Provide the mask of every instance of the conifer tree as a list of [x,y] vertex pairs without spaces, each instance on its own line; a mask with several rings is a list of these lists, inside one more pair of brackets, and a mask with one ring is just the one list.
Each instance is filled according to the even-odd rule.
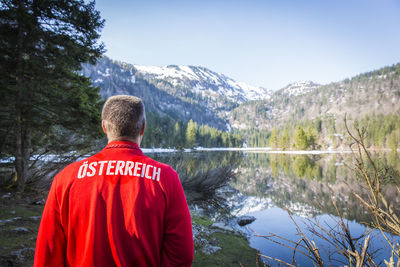
[[276,148],[278,144],[278,131],[276,127],[274,127],[271,132],[269,143],[269,144],[272,148]]
[[0,115],[2,124],[8,129],[6,145],[2,146],[2,154],[9,153],[14,154],[16,174],[18,185],[21,191],[29,175],[29,159],[38,144],[47,144],[50,150],[58,145],[57,139],[60,135],[53,132],[64,133],[69,130],[76,136],[75,140],[79,136],[98,133],[100,119],[99,112],[101,101],[97,88],[92,87],[89,79],[78,74],[83,62],[95,63],[96,59],[100,57],[104,49],[102,44],[98,44],[99,33],[104,23],[99,14],[94,7],[94,2],[88,3],[82,0],[56,1],[34,0],[2,0],[0,4],[0,50],[1,54],[0,61],[1,110]]
[[294,147],[297,149],[305,149],[308,147],[308,143],[306,134],[301,126],[297,126],[295,131],[293,139],[294,141]]
[[197,127],[198,129],[197,123],[190,119],[190,121],[188,123],[186,133],[186,145],[189,147],[194,147],[196,143]]
[[285,129],[283,134],[281,138],[280,137],[279,146],[284,150],[290,147],[290,139],[289,134],[287,129]]
[[184,134],[184,130],[182,124],[182,122],[176,122],[174,128],[174,132],[173,145],[177,147],[178,148],[182,148],[184,145],[184,138],[183,140]]
[[311,148],[314,149],[316,147],[317,143],[317,138],[318,136],[317,129],[311,126],[308,126],[305,131],[307,143],[307,148]]

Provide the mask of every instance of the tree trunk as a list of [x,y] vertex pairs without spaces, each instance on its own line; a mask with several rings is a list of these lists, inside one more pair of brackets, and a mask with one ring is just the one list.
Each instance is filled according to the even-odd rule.
[[15,140],[16,144],[15,157],[16,181],[17,182],[18,190],[22,192],[24,190],[25,184],[29,176],[29,162],[30,154],[31,140],[30,130],[18,114],[15,132]]
[[[29,122],[27,120],[27,112],[30,111],[26,109],[27,103],[23,99],[28,97],[26,94],[26,90],[24,90],[24,85],[22,81],[22,77],[17,77],[18,94],[16,97],[16,103],[15,110],[16,108],[15,129],[15,159],[16,179],[18,190],[22,192],[29,175],[29,162],[31,147],[31,131]],[[28,101],[30,100],[24,99]]]
[[15,105],[16,114],[15,121],[15,158],[16,180],[19,191],[23,191],[28,177],[30,152],[31,148],[31,133],[30,126],[26,119],[27,113],[26,105],[29,101],[25,88],[24,79],[24,64],[23,60],[24,50],[24,27],[23,14],[25,10],[24,2],[21,0],[18,2],[19,14],[17,14],[18,28],[17,51],[18,57],[16,69],[16,77],[17,91]]

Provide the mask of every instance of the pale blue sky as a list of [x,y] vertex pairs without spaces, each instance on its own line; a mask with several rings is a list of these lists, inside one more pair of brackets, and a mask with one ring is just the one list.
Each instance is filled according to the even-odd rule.
[[244,0],[240,1],[216,0],[181,1],[167,0],[162,1],[152,0],[96,0],[96,6],[106,21],[101,40],[106,44],[106,55],[112,58],[134,64],[163,66],[173,64],[203,66],[224,74],[236,80],[275,90],[295,81],[310,80],[320,83],[327,83],[340,80],[357,74],[400,62],[400,0],[318,0],[311,1],[263,0]]

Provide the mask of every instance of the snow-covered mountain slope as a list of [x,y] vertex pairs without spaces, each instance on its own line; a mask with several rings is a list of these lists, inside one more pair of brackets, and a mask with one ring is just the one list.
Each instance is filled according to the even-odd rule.
[[82,73],[91,78],[94,85],[100,87],[100,93],[104,99],[112,95],[121,94],[132,94],[143,98],[150,111],[154,111],[162,115],[167,115],[175,119],[187,120],[192,119],[201,124],[207,124],[222,129],[230,129],[227,119],[229,112],[244,102],[260,99],[265,100],[269,99],[272,94],[269,90],[239,82],[203,67],[169,65],[164,67],[134,65],[113,60],[104,56],[96,65],[83,65]]
[[320,84],[315,83],[311,81],[300,81],[298,82],[292,83],[285,87],[279,90],[279,92],[280,90],[282,95],[285,95],[289,97],[303,95],[308,93],[312,91],[320,86]]
[[246,101],[253,100],[269,99],[272,93],[271,91],[261,87],[252,86],[242,82],[238,82],[220,73],[217,73],[203,67],[187,66],[181,66],[171,65],[162,67],[134,65],[136,71],[136,75],[140,75],[145,79],[153,83],[160,81],[166,82],[175,88],[179,88],[188,89],[197,94],[199,94],[203,97],[213,97],[224,96],[229,100],[237,103],[241,103]]

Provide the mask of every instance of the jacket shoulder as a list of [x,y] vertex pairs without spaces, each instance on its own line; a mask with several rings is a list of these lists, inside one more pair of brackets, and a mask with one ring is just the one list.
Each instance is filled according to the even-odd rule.
[[87,158],[82,159],[69,164],[62,169],[55,177],[56,179],[60,181],[64,181],[73,178],[71,177],[76,177],[79,169],[81,165],[85,164],[85,162],[88,162],[92,160],[97,155],[94,155]]

